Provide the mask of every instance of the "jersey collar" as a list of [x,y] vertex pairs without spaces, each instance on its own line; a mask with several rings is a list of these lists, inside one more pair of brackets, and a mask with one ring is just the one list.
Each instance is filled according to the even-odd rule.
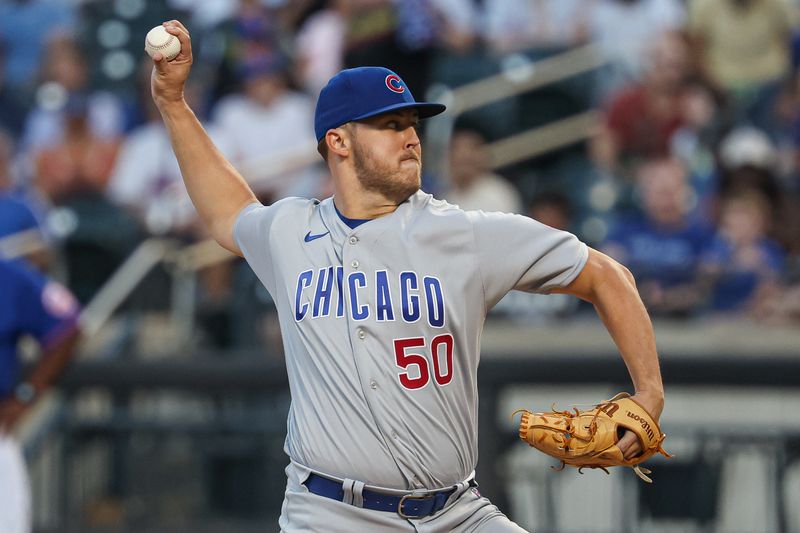
[[343,220],[333,202],[333,197],[327,198],[319,203],[319,212],[323,223],[330,232],[333,242],[341,245],[350,235],[369,236],[376,239],[386,231],[392,229],[399,230],[398,220],[407,216],[411,212],[423,206],[430,200],[431,196],[420,189],[404,202],[392,213],[370,220],[368,224],[364,223],[352,228]]

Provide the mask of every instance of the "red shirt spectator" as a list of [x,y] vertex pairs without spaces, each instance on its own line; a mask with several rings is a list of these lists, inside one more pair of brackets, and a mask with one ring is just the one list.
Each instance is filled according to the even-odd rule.
[[670,138],[683,124],[681,100],[683,86],[689,73],[688,47],[684,39],[678,34],[669,33],[662,36],[654,43],[647,75],[641,80],[621,90],[611,98],[601,130],[592,141],[592,158],[601,169],[617,174],[629,159],[637,160],[664,157],[669,154]]
[[683,125],[679,94],[652,95],[646,85],[636,85],[623,90],[611,101],[606,118],[606,125],[616,138],[619,151],[625,155],[633,155],[643,158],[664,156],[668,155],[671,136]]

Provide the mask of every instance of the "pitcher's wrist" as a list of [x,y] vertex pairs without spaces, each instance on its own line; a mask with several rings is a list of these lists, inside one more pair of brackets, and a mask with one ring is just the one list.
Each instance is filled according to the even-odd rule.
[[161,95],[154,98],[155,104],[164,119],[170,114],[184,112],[191,109],[185,101],[182,94],[179,96],[175,96],[171,97],[166,95]]

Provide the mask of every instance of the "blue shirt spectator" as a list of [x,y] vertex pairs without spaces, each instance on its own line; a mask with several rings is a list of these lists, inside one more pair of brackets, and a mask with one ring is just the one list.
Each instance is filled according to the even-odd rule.
[[622,220],[612,231],[606,244],[618,246],[625,250],[626,264],[640,283],[654,281],[666,287],[674,286],[692,281],[695,277],[700,258],[711,242],[712,232],[706,225],[692,223],[678,227],[662,227],[643,215],[634,215]]
[[686,316],[697,310],[703,301],[703,293],[698,289],[700,258],[709,245],[713,234],[711,228],[691,217],[692,198],[697,196],[688,183],[687,169],[679,160],[668,158],[647,160],[637,170],[635,193],[641,203],[641,211],[621,220],[612,231],[603,247],[604,251],[627,266],[637,279],[644,303],[653,314]]
[[776,279],[783,270],[785,254],[776,243],[768,239],[763,239],[754,244],[754,250],[762,263],[758,266],[747,266],[737,262],[737,251],[735,246],[724,238],[717,237],[705,257],[705,261],[719,267],[719,274],[713,289],[710,306],[713,311],[735,311],[744,309],[756,294],[759,287],[765,279]]
[[0,37],[6,42],[6,71],[8,82],[16,86],[26,85],[33,81],[34,76],[39,68],[46,41],[57,31],[68,31],[75,27],[75,16],[73,3],[53,0],[31,0],[25,1],[0,2]]
[[778,244],[770,239],[767,234],[770,223],[770,205],[765,196],[755,189],[734,192],[723,199],[720,211],[719,228],[712,245],[703,257],[703,271],[711,279],[711,293],[710,306],[713,311],[724,312],[746,312],[754,308],[761,288],[778,283],[784,271],[785,254]]

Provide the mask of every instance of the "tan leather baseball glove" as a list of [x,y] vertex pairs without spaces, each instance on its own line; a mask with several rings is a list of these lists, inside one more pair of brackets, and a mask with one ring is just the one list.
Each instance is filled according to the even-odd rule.
[[[580,471],[584,468],[599,468],[608,473],[607,467],[626,466],[633,468],[637,475],[646,482],[651,483],[651,479],[647,476],[651,471],[638,465],[658,453],[671,457],[661,446],[666,436],[649,413],[626,393],[621,393],[589,410],[556,411],[554,406],[551,412],[532,413],[526,410],[519,410],[514,413],[522,412],[519,433],[520,438],[531,446],[561,461],[560,470],[566,465],[577,467]],[[626,459],[617,445],[625,430],[630,430],[637,435],[643,451],[635,457]]]

